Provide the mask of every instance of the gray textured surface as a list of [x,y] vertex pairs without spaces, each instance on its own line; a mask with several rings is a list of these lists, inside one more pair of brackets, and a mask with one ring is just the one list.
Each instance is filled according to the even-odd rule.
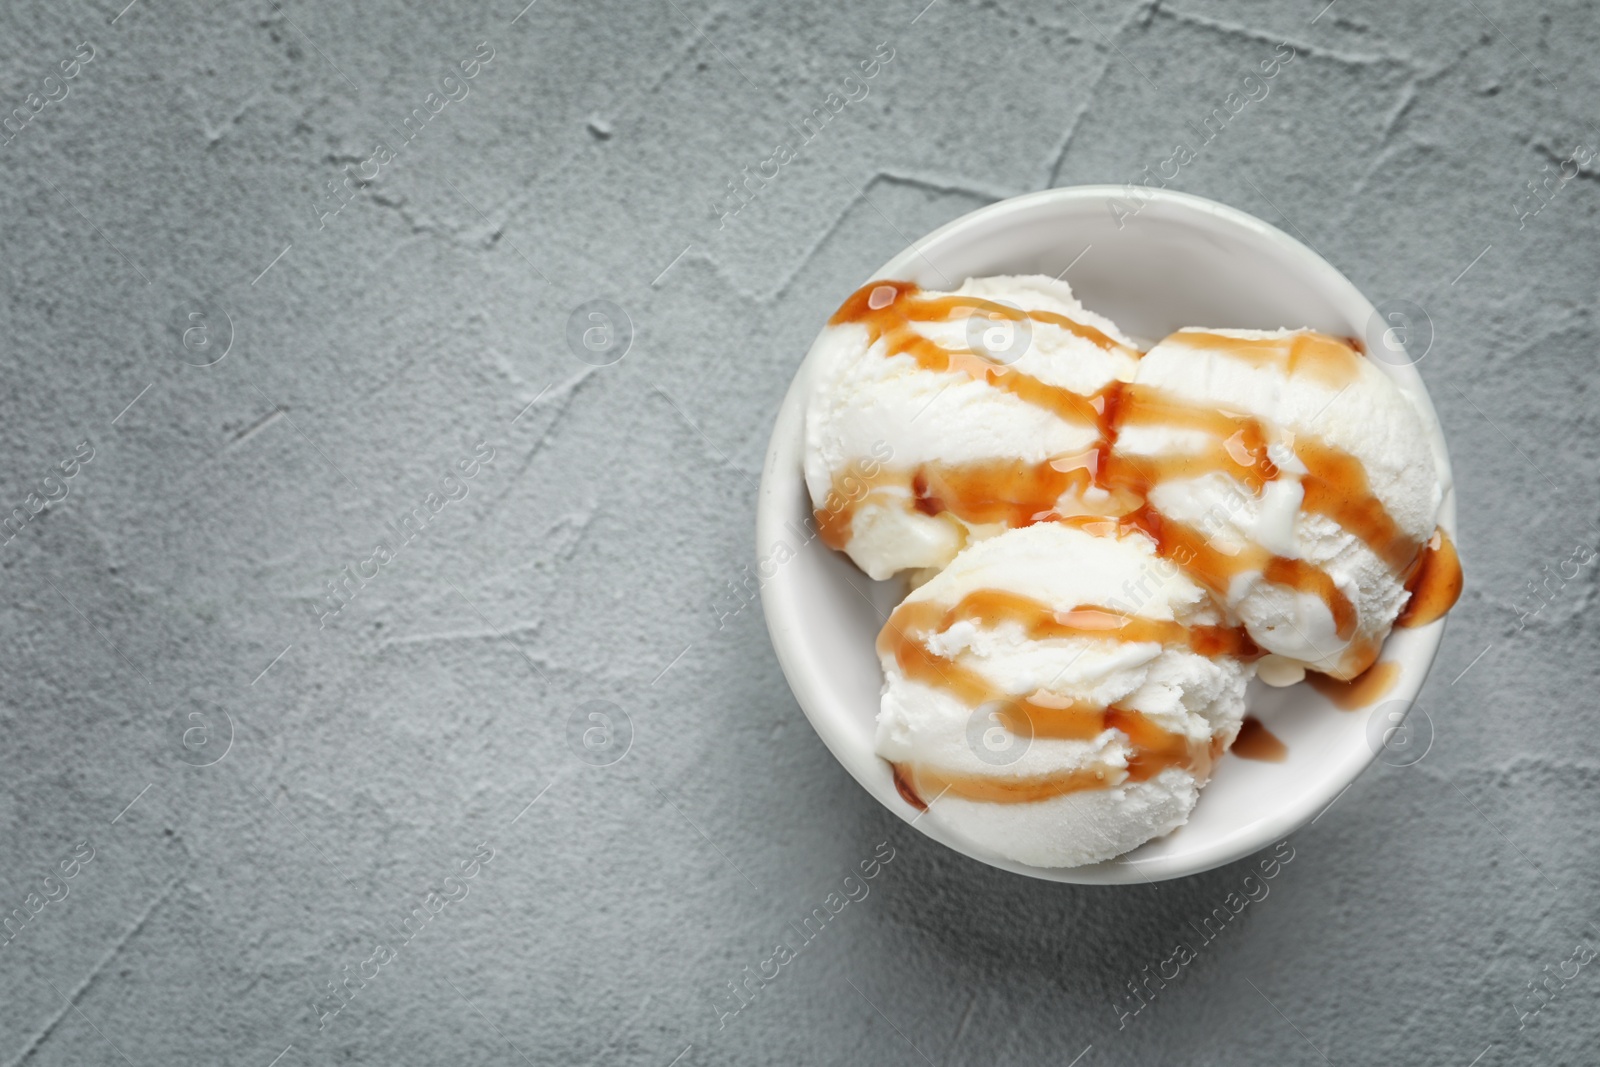
[[[1561,563],[1596,538],[1595,300],[1600,196],[1587,168],[1519,228],[1517,198],[1582,144],[1599,144],[1593,8],[1508,3],[1069,3],[786,4],[762,13],[699,1],[423,5],[60,3],[25,2],[0,15],[0,103],[15,109],[85,40],[97,55],[0,150],[6,353],[0,511],[23,503],[85,439],[95,452],[56,502],[2,547],[0,913],[21,909],[0,955],[0,1064],[667,1063],[1227,1063],[1590,1063],[1600,1030],[1600,970],[1583,969],[1519,1029],[1529,983],[1571,970],[1575,944],[1596,945],[1600,748],[1591,736],[1595,568]],[[937,848],[888,816],[833,763],[792,701],[754,608],[717,623],[752,552],[754,490],[772,412],[821,319],[859,279],[913,237],[983,203],[1054,184],[1121,180],[1158,161],[1285,39],[1298,56],[1172,184],[1258,213],[1310,241],[1372,296],[1425,306],[1437,334],[1423,369],[1455,452],[1469,584],[1422,702],[1438,734],[1422,764],[1373,768],[1293,843],[1294,861],[1149,1006],[1118,1028],[1125,981],[1158,964],[1248,873],[1249,863],[1159,887],[1077,889],[1006,876]],[[496,458],[323,630],[313,610],[340,566],[352,565],[481,438]],[[895,57],[776,180],[720,232],[712,205],[883,41]],[[718,1028],[716,1000],[886,840],[895,858],[745,1010]],[[350,204],[318,230],[319,190],[371,154],[481,40],[495,57]],[[493,859],[321,1029],[314,1003],[486,840]],[[602,297],[625,307],[637,333],[625,359],[595,370],[564,339],[571,310]],[[609,767],[578,760],[568,719],[588,701],[610,701],[629,716],[632,748]],[[220,345],[222,308],[235,327],[227,358],[205,368],[167,323],[199,309]],[[83,840],[95,855],[64,882],[57,866]],[[1564,569],[1536,617],[1527,583]]]

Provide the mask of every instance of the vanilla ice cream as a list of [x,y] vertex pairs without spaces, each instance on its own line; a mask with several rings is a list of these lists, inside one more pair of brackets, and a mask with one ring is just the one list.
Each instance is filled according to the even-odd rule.
[[1107,444],[1112,390],[1135,374],[1138,352],[1112,322],[1081,307],[1067,283],[1043,276],[973,278],[951,293],[925,292],[906,282],[872,282],[858,290],[830,321],[813,355],[807,412],[805,476],[822,538],[877,580],[907,569],[943,567],[968,543],[1053,515],[1104,514],[1111,496],[1096,481]]
[[1247,758],[1276,758],[1240,733],[1249,678],[1287,686],[1313,670],[1344,682],[1371,666],[1393,625],[1425,625],[1447,611],[1462,588],[1458,559],[1436,520],[1444,490],[1424,418],[1411,399],[1348,341],[1309,331],[1179,330],[1143,356],[1114,324],[1082,308],[1066,284],[1043,276],[972,279],[952,293],[925,292],[906,282],[874,281],[856,292],[830,321],[809,362],[805,476],[821,538],[877,580],[910,570],[916,585],[882,628],[877,646],[885,678],[875,742],[902,796],[975,851],[1047,868],[1095,863],[1126,852],[1185,823],[1217,757],[1236,741]]
[[1184,824],[1215,759],[1239,731],[1254,648],[1241,631],[1225,626],[1210,594],[1157,552],[1154,541],[1113,521],[1077,519],[1012,529],[970,546],[898,606],[879,636],[878,649],[886,679],[877,729],[877,752],[892,764],[903,794],[929,809],[924,816],[984,852],[1039,866],[1074,866],[1109,859]]
[[1369,667],[1407,599],[1406,584],[1434,530],[1441,497],[1440,475],[1420,412],[1381,370],[1345,341],[1306,331],[1185,330],[1172,334],[1145,355],[1119,404],[1108,480],[1147,501],[1135,520],[1157,538],[1163,554],[1212,591],[1269,656],[1260,665],[1263,680],[1288,685],[1309,669],[1347,680]]

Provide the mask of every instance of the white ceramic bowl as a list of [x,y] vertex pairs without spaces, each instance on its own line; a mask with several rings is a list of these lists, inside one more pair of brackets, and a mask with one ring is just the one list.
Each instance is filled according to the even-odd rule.
[[[1455,507],[1446,448],[1430,399],[1414,366],[1394,355],[1396,337],[1352,283],[1305,245],[1250,215],[1199,197],[1159,190],[1119,228],[1110,201],[1127,196],[1120,186],[1087,186],[1044,191],[1000,202],[953,221],[890,260],[869,278],[839,280],[838,301],[870,279],[901,279],[932,289],[953,288],[971,276],[1062,272],[1086,307],[1106,315],[1134,336],[1156,340],[1182,326],[1255,328],[1310,327],[1332,335],[1361,337],[1399,387],[1415,399],[1431,431],[1446,487],[1439,523],[1454,535]],[[874,754],[874,729],[883,679],[873,645],[883,618],[904,595],[901,581],[872,582],[842,555],[806,536],[811,508],[802,476],[804,410],[815,359],[809,356],[799,368],[778,415],[767,454],[758,504],[757,543],[765,618],[783,670],[809,721],[836,758],[880,802],[909,822],[919,814],[895,790],[889,765]],[[1380,658],[1400,664],[1400,677],[1374,708],[1342,712],[1304,684],[1277,690],[1252,682],[1248,707],[1289,747],[1286,761],[1273,764],[1223,756],[1186,826],[1121,857],[1092,866],[1050,870],[1010,861],[953,838],[930,820],[918,820],[916,828],[959,852],[1004,869],[1046,879],[1079,883],[1128,883],[1180,877],[1248,856],[1317,817],[1381,753],[1389,714],[1415,700],[1443,636],[1444,619],[1424,627],[1393,632]],[[1409,742],[1413,755],[1432,729],[1413,712]],[[799,553],[778,565],[781,541]]]

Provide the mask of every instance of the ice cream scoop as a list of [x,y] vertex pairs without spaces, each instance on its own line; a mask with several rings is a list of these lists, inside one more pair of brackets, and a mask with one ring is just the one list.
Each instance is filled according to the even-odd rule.
[[989,853],[1041,867],[1075,866],[1116,856],[1184,824],[1216,759],[1239,731],[1255,648],[1241,629],[1225,626],[1210,593],[1157,553],[1155,541],[1114,521],[1078,518],[1009,530],[963,549],[945,569],[910,594],[889,618],[877,641],[885,682],[877,728],[876,752],[893,765],[901,793],[954,834]]
[[864,285],[835,313],[813,353],[815,368],[807,407],[805,476],[821,538],[877,580],[907,569],[943,567],[968,543],[1053,515],[1104,514],[1112,497],[1096,480],[1107,444],[1112,390],[1136,371],[1138,351],[1112,322],[1081,307],[1067,283],[1043,276],[974,278],[952,292],[927,292],[907,282],[883,281]]
[[1185,572],[1212,591],[1269,656],[1260,666],[1263,680],[1288,685],[1310,669],[1346,680],[1369,667],[1409,597],[1407,583],[1422,573],[1425,551],[1433,538],[1442,489],[1423,420],[1410,400],[1348,341],[1309,331],[1185,330],[1170,335],[1146,354],[1115,408],[1115,440],[1106,481],[1142,504],[1130,518],[1154,537],[1164,557],[1181,557]]

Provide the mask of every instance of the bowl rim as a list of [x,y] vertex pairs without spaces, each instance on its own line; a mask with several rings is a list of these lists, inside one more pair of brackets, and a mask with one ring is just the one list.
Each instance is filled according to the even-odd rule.
[[[761,582],[760,597],[768,631],[782,671],[806,718],[831,753],[870,795],[924,835],[989,866],[1045,880],[1078,884],[1135,884],[1195,875],[1251,855],[1319,817],[1379,755],[1369,743],[1365,756],[1345,754],[1324,789],[1298,794],[1282,807],[1214,840],[1190,855],[1134,859],[1137,850],[1101,863],[1069,868],[1038,867],[986,853],[929,822],[918,822],[919,812],[899,795],[886,768],[869,743],[865,751],[825,706],[835,703],[800,659],[800,632],[808,622],[786,583]],[[1307,281],[1354,321],[1379,322],[1377,309],[1358,288],[1317,252],[1282,230],[1241,210],[1192,194],[1149,188],[1140,190],[1140,225],[1203,220],[1250,235],[1296,262]],[[796,484],[803,486],[804,409],[821,329],[781,400],[764,462],[757,503],[756,546],[758,559],[780,536]],[[923,250],[956,235],[1001,227],[1014,216],[1130,197],[1127,186],[1098,184],[1047,189],[999,201],[958,217],[912,243],[861,282],[911,277],[932,264]],[[1399,365],[1375,361],[1414,402],[1427,428],[1440,474],[1442,495],[1436,523],[1454,539],[1456,533],[1456,502],[1447,446],[1434,405],[1413,361]],[[1409,631],[1401,678],[1383,704],[1404,700],[1409,713],[1438,653],[1448,617]]]

